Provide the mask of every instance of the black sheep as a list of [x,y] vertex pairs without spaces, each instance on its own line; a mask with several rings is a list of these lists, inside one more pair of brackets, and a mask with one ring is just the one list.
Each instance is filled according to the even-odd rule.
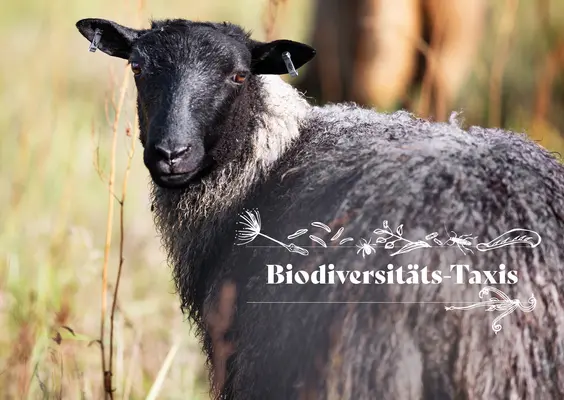
[[[215,388],[227,399],[564,399],[564,247],[560,244],[564,235],[564,169],[559,160],[524,135],[498,129],[471,128],[465,131],[454,117],[446,124],[417,119],[405,112],[384,114],[349,103],[315,107],[277,75],[288,73],[282,55],[288,51],[296,69],[309,61],[316,53],[309,46],[291,41],[258,42],[236,24],[166,20],[153,22],[150,29],[133,30],[107,20],[87,19],[77,22],[78,30],[91,42],[98,28],[100,51],[130,61],[138,91],[138,108],[145,163],[153,180],[152,198],[155,222],[169,256],[184,311],[193,319],[209,360]],[[222,287],[233,283],[237,293],[221,333],[214,333]],[[341,270],[344,283],[323,284],[301,283],[320,270]],[[489,289],[491,309],[452,310],[447,307],[482,302]],[[294,283],[267,284],[267,278],[283,279],[291,263]],[[397,284],[397,270],[412,278],[412,282]],[[503,234],[497,244],[483,244]]]

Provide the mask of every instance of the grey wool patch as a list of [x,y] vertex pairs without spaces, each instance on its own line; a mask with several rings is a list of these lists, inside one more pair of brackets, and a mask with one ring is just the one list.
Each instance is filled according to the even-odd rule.
[[[170,257],[184,308],[202,321],[201,305],[214,302],[222,278],[236,279],[240,295],[235,326],[238,349],[231,365],[230,398],[294,398],[312,379],[317,398],[352,399],[455,399],[553,399],[564,395],[564,300],[564,252],[561,242],[564,231],[564,168],[554,156],[522,134],[478,127],[463,130],[455,114],[447,123],[428,122],[403,111],[386,114],[352,104],[335,104],[322,107],[308,105],[301,95],[278,77],[263,79],[260,90],[267,106],[252,133],[253,147],[245,164],[235,161],[204,179],[199,188],[176,192],[154,186],[155,220]],[[401,255],[392,261],[399,266],[415,263],[444,269],[455,263],[468,263],[476,270],[494,270],[502,263],[518,272],[519,284],[499,286],[509,297],[524,302],[534,293],[538,306],[531,314],[516,312],[502,321],[503,329],[497,336],[489,327],[495,315],[482,309],[447,313],[441,305],[410,304],[344,306],[247,304],[244,300],[310,300],[436,302],[478,301],[479,288],[468,285],[384,285],[380,287],[266,288],[264,265],[275,257],[284,260],[280,251],[232,249],[233,232],[221,228],[230,224],[242,209],[258,207],[266,230],[286,235],[301,227],[306,220],[332,221],[351,214],[346,229],[349,233],[368,232],[386,219],[396,226],[403,222],[413,236],[449,225],[450,230],[493,238],[514,227],[538,231],[544,240],[538,248],[506,247],[490,252],[464,256],[457,250],[433,249]],[[337,250],[329,260],[315,254],[314,260],[336,262],[350,270],[369,268],[353,251]],[[328,329],[344,318],[336,333],[340,362],[336,365],[330,362],[332,348],[327,337]],[[318,356],[326,366],[316,372],[313,360]],[[391,260],[382,255],[380,265]],[[217,250],[222,256],[210,256]]]

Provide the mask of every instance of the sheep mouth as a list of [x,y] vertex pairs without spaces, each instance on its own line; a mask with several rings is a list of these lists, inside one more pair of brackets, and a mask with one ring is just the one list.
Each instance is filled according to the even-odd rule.
[[168,174],[161,174],[152,176],[153,181],[159,186],[164,188],[171,189],[183,188],[188,186],[194,173],[172,173]]
[[167,173],[151,174],[152,179],[158,186],[169,189],[183,189],[201,183],[202,180],[212,172],[213,166],[209,163],[205,163],[201,167],[187,172],[175,172]]

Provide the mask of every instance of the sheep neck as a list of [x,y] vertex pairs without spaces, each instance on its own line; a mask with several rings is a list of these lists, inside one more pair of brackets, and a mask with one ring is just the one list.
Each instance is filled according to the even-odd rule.
[[189,189],[173,190],[159,187],[153,183],[151,193],[155,223],[170,263],[173,267],[173,275],[182,300],[182,306],[195,320],[199,320],[200,306],[207,289],[205,282],[209,272],[210,265],[204,265],[210,251],[212,251],[214,239],[218,233],[226,216],[232,214],[246,197],[254,185],[267,177],[272,166],[284,153],[295,139],[299,137],[301,123],[311,106],[300,93],[277,76],[260,76],[255,89],[258,94],[254,99],[253,108],[260,111],[246,127],[247,132],[231,132],[236,137],[246,137],[248,142],[240,155],[203,178],[201,182]]

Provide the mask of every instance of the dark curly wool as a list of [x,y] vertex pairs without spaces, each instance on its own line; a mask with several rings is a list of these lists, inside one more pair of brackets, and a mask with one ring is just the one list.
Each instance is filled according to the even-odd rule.
[[[145,161],[154,179],[152,194],[155,222],[169,257],[184,310],[193,321],[211,365],[215,350],[205,319],[216,304],[223,282],[235,282],[237,290],[235,317],[226,336],[235,350],[228,360],[223,399],[564,399],[564,167],[555,157],[524,135],[503,130],[473,127],[465,131],[454,117],[446,124],[417,119],[405,112],[385,114],[351,104],[312,106],[296,91],[278,77],[274,61],[265,66],[271,50],[257,53],[256,44],[235,25],[156,21],[151,30],[135,31],[98,20],[87,20],[78,27],[89,40],[96,25],[119,33],[119,40],[101,45],[101,51],[144,54],[147,75],[136,78]],[[267,264],[293,265],[295,269],[312,271],[322,264],[334,264],[336,269],[365,271],[384,269],[390,263],[397,267],[412,264],[449,274],[452,264],[467,264],[475,271],[498,271],[501,263],[518,274],[517,284],[491,284],[524,305],[533,294],[537,302],[535,309],[527,313],[517,309],[499,322],[503,328],[495,335],[491,322],[504,311],[476,309],[446,311],[444,306],[479,302],[478,292],[486,285],[459,284],[445,279],[441,284],[293,284],[267,285]],[[292,240],[311,252],[306,258],[259,236],[249,245],[236,246],[239,214],[248,208],[260,211],[261,232],[288,244],[287,236],[317,220],[330,226],[332,233],[315,233],[328,243],[339,227],[344,227],[342,237],[366,238],[386,220],[392,229],[403,224],[403,236],[421,240],[430,232],[471,234],[486,242],[516,227],[536,231],[543,238],[539,247],[507,246],[486,252],[463,253],[457,246],[423,248],[395,256],[382,246],[364,259],[354,246],[316,247],[308,235]],[[165,184],[153,158],[152,142],[165,139],[202,147],[203,155],[196,169],[182,168],[191,178],[180,185]],[[225,81],[237,63],[249,67],[252,73],[241,86],[231,87]]]

